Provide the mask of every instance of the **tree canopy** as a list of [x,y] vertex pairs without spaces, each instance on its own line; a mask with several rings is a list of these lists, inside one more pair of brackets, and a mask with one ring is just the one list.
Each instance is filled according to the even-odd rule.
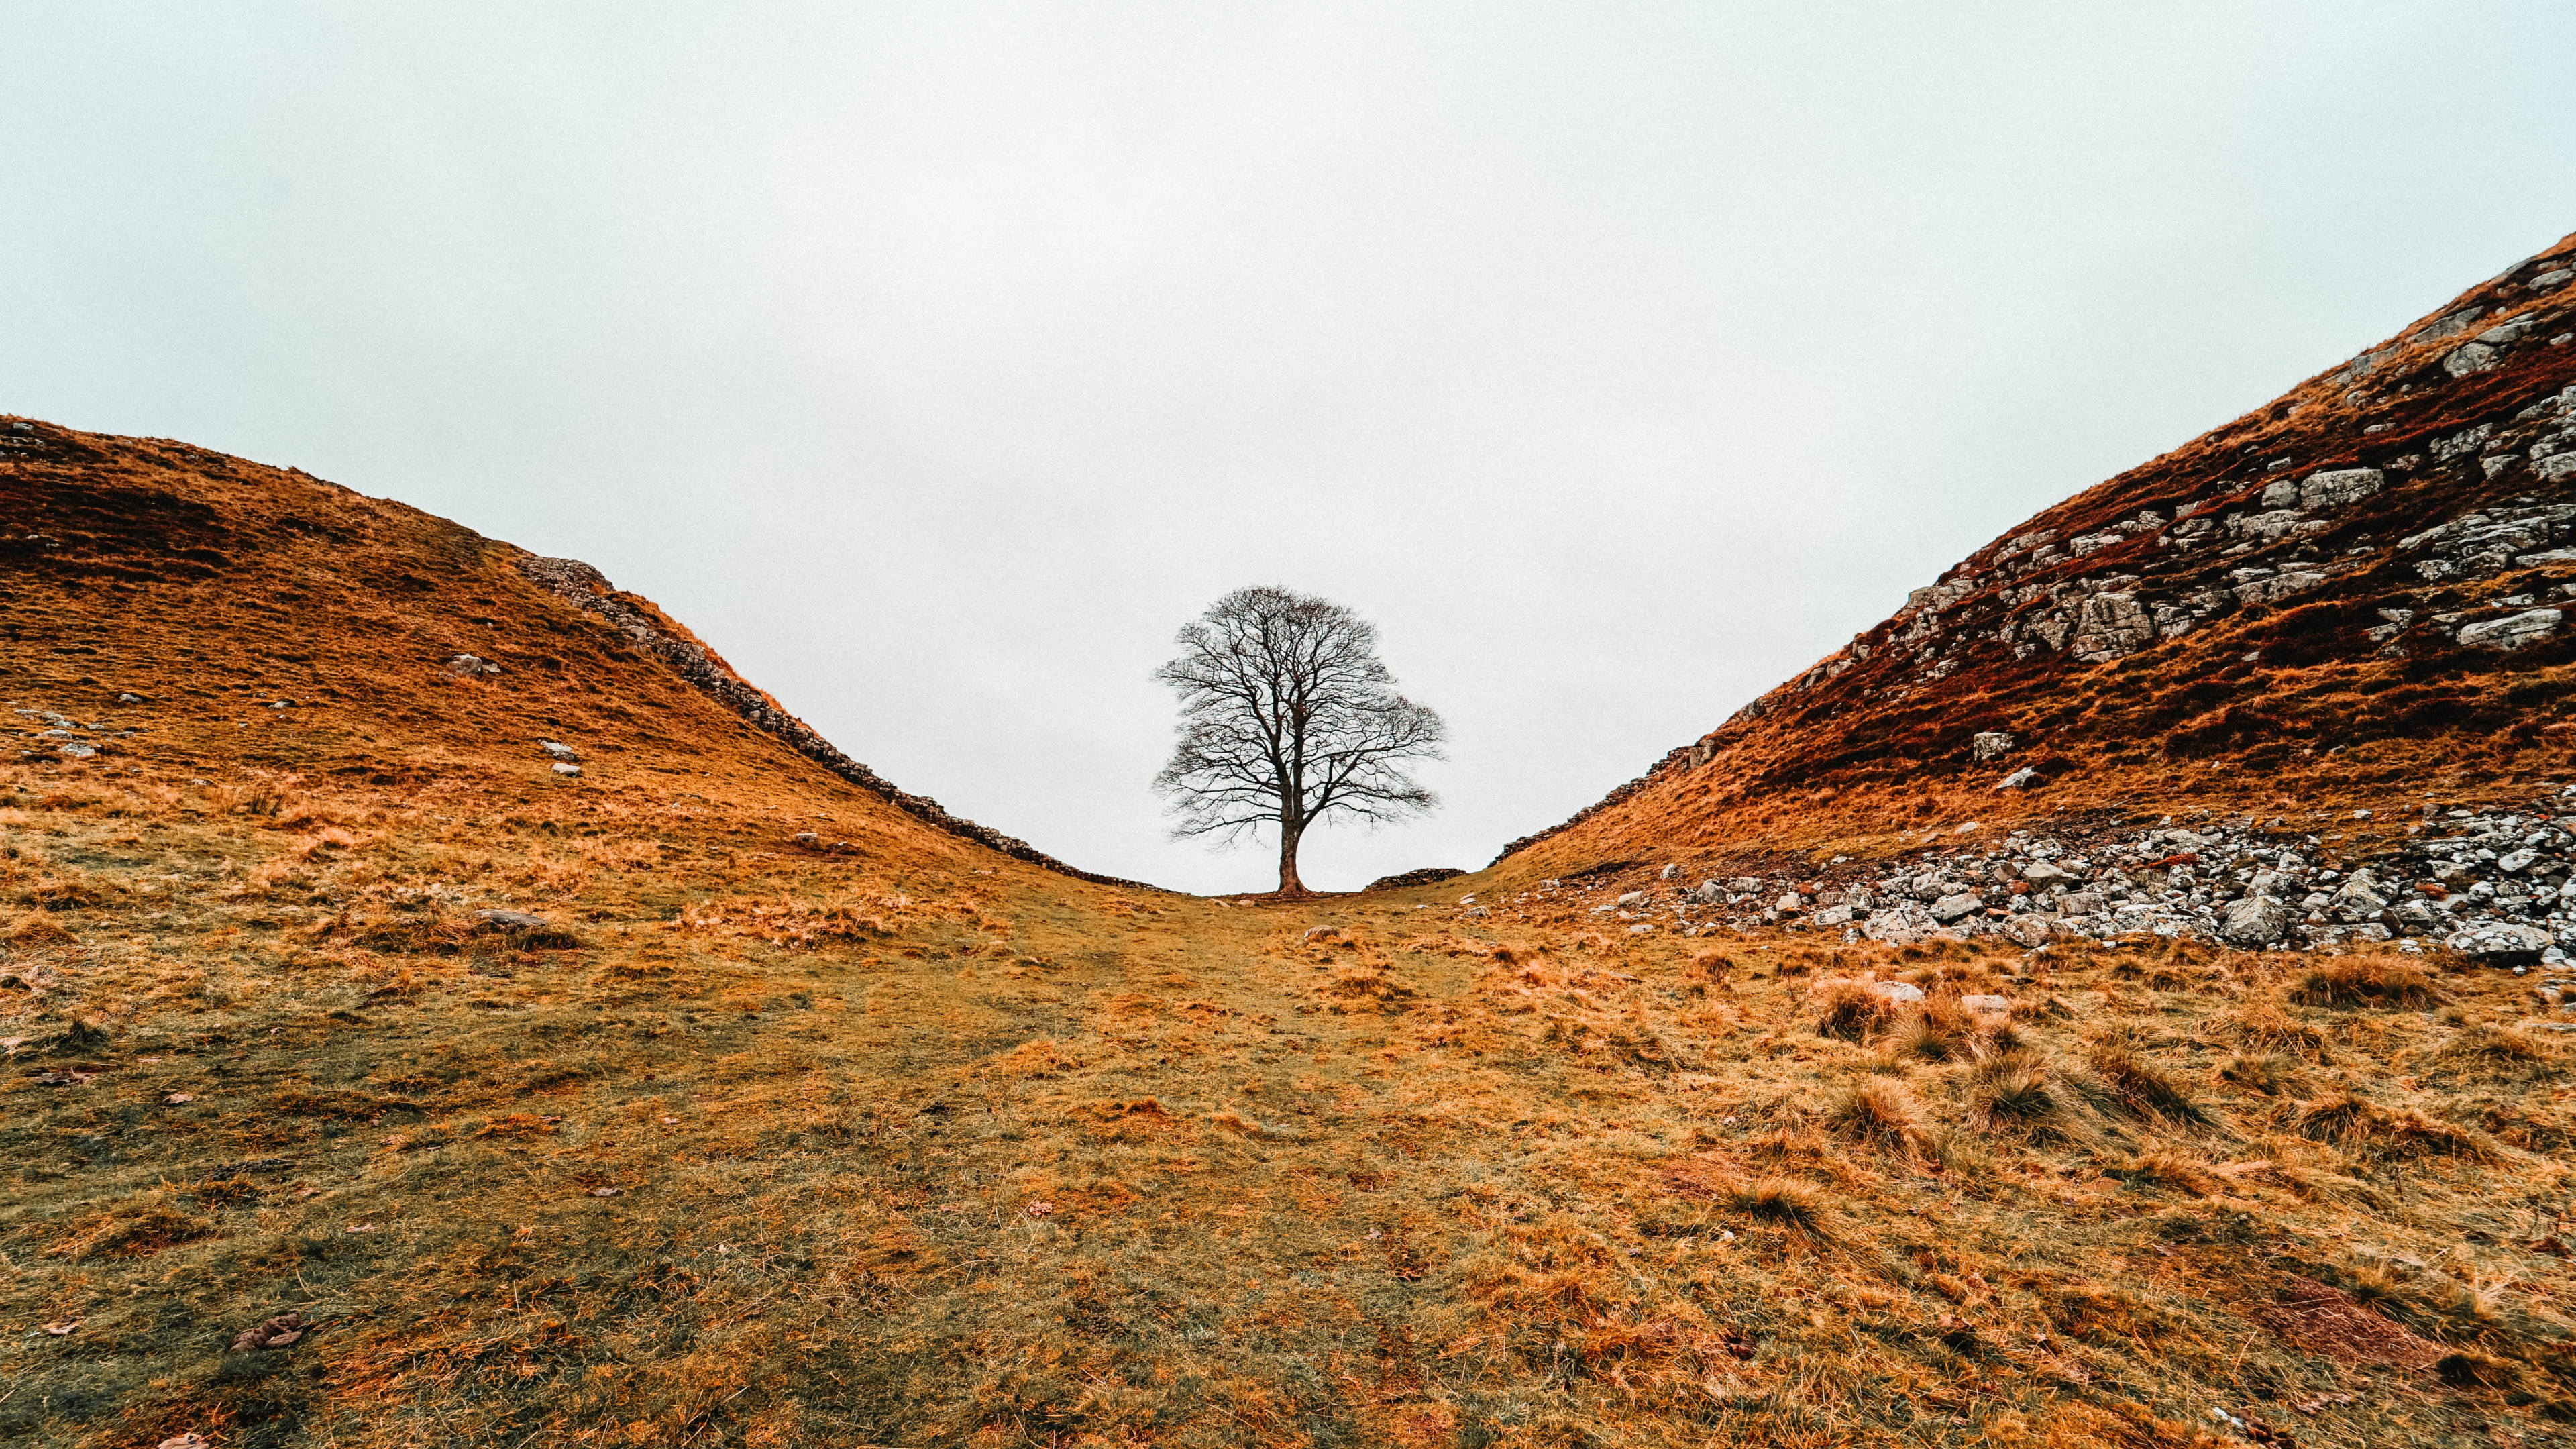
[[1429,811],[1438,801],[1406,772],[1410,761],[1441,758],[1447,728],[1436,712],[1403,696],[1377,653],[1377,628],[1339,604],[1273,587],[1247,587],[1228,594],[1178,632],[1181,654],[1158,669],[1156,677],[1179,692],[1181,716],[1174,753],[1153,784],[1170,798],[1175,837],[1232,840],[1271,824],[1279,828],[1281,893],[1303,893],[1296,862],[1302,837],[1316,823],[1336,815],[1379,823]]

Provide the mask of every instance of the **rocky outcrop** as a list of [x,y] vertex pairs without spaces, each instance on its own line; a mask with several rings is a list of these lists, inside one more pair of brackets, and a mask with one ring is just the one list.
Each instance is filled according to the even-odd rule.
[[[2026,521],[1910,596],[1896,613],[1559,826],[1511,842],[1498,860],[1575,829],[1600,837],[1603,856],[1722,829],[1729,803],[1854,783],[1965,769],[1997,758],[2007,737],[2039,762],[2069,754],[2070,736],[2047,729],[2074,676],[2118,666],[2121,693],[2149,693],[2168,680],[2179,696],[2163,709],[2091,712],[2092,749],[2166,745],[2192,759],[2282,722],[2258,705],[2264,669],[2347,661],[2410,679],[2567,662],[2563,611],[2576,605],[2576,287],[2541,280],[2576,273],[2576,236],[2476,288],[2423,322],[2264,407]],[[2068,771],[2045,766],[2015,788],[2041,788]],[[2313,727],[2348,739],[2352,720],[2337,716]]]
[[2432,945],[2495,964],[2562,964],[2576,947],[2576,812],[2576,785],[2521,807],[2437,812],[2368,840],[2245,819],[2141,828],[2079,823],[2064,831],[2024,829],[1990,841],[1968,837],[1926,845],[1893,862],[1790,863],[1772,874],[1713,877],[1692,885],[1678,864],[1637,886],[1611,875],[1547,881],[1495,904],[1501,913],[1585,906],[1606,925],[1653,926],[1692,936],[1777,929],[1897,943],[1999,936],[2031,949],[2053,941],[2188,937],[2255,949],[2298,949],[2379,940],[2413,952]]
[[949,813],[933,799],[905,792],[839,750],[731,670],[701,645],[657,628],[651,615],[619,592],[596,568],[576,560],[527,556],[516,560],[520,572],[563,602],[601,618],[707,696],[841,778],[875,794],[903,812],[943,832],[1051,871],[1100,884],[1142,889],[1158,887],[1084,871],[1042,853],[1025,842]]

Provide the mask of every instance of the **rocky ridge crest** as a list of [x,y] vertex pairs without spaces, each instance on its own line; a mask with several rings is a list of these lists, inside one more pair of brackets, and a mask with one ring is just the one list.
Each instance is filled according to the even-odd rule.
[[[2552,675],[2569,654],[2565,615],[2576,589],[2576,236],[2466,293],[2388,342],[2302,384],[2277,401],[2028,520],[1913,593],[1896,613],[1559,826],[1512,841],[1496,861],[1586,826],[1595,854],[1690,838],[1731,808],[2002,763],[1992,788],[2040,789],[2116,748],[2155,747],[2171,758],[2211,758],[2336,726],[2347,743],[2497,723],[2462,701]],[[2321,666],[2352,691],[2409,707],[2379,715],[2289,697]]]

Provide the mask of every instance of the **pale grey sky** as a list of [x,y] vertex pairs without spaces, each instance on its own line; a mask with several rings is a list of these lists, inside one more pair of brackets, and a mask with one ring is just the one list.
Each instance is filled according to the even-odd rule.
[[1088,867],[1203,890],[1267,886],[1270,856],[1168,843],[1148,781],[1168,748],[1171,704],[1150,678],[1176,627],[1227,588],[1262,581],[1329,596],[1376,618],[1398,677],[1452,722],[1454,762],[1427,772],[1449,805],[1417,826],[1309,837],[1306,879],[1328,888],[1423,864],[1481,865],[1504,840],[1560,819],[1890,611],[1909,589],[2038,508],[2234,417],[2576,226],[2576,6],[2540,4],[1366,5],[17,4],[0,81],[0,407],[95,430],[181,437],[403,500],[544,553],[577,556],[669,607],[832,740],[906,787]]

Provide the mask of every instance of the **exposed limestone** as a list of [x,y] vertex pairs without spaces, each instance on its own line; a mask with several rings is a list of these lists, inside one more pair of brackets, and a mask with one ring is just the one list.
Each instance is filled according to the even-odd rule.
[[2147,646],[2157,636],[2154,619],[2132,594],[2108,593],[2089,596],[2080,609],[2069,651],[2074,658],[2089,663],[2098,663],[2125,656]]
[[2462,626],[2457,634],[2458,642],[2464,645],[2507,650],[2517,649],[2555,632],[2561,627],[2564,616],[2561,610],[2550,608],[2537,608],[2503,618]]
[[2384,473],[2378,468],[2357,468],[2319,472],[2311,475],[2298,487],[2298,498],[2301,506],[2310,509],[2342,507],[2378,493],[2383,486]]

